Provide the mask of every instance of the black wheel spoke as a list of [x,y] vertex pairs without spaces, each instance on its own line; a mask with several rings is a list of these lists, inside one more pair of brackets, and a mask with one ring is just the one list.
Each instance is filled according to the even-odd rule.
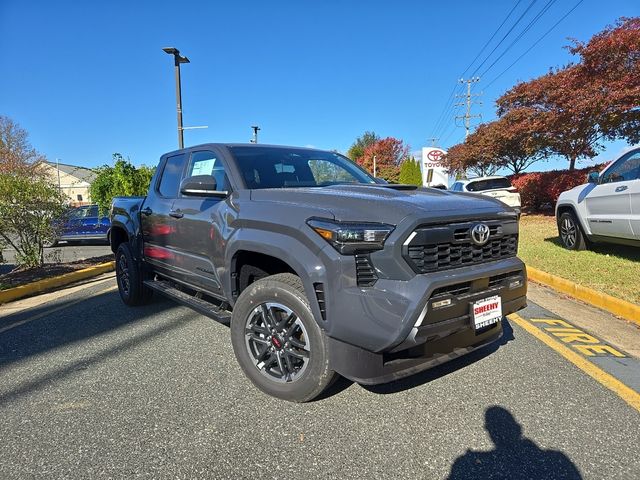
[[256,335],[249,335],[250,340],[254,342],[258,343],[262,345],[266,345],[270,346],[272,344],[271,343],[267,338],[263,338]]
[[268,336],[270,333],[269,329],[265,327],[254,323],[247,328],[245,329],[245,333],[248,334],[254,334],[258,335],[262,334],[263,335]]
[[272,329],[276,327],[275,322],[273,318],[269,308],[264,304],[262,304],[261,307],[261,312],[262,318],[266,327],[270,329]]
[[277,323],[276,328],[279,331],[283,330],[288,325],[293,322],[298,318],[296,316],[293,312],[287,316],[284,317],[281,321]]
[[270,348],[269,346],[265,346],[264,348],[259,354],[256,358],[256,364],[258,364],[264,361],[267,357],[270,352]]
[[289,338],[289,343],[294,347],[298,349],[304,350],[308,350],[307,349],[306,343],[298,339],[294,338]]
[[287,372],[287,373],[290,379],[291,378],[291,374],[294,373],[295,369],[291,357],[288,353],[288,352],[284,351],[283,357]]
[[300,351],[301,350],[288,349],[290,350],[285,350],[286,354],[287,354],[297,359],[308,359],[309,357],[309,352],[308,352],[304,350]]

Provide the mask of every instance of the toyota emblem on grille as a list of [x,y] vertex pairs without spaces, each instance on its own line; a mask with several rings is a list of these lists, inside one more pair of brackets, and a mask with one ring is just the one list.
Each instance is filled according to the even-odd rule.
[[489,232],[490,234],[489,228],[486,224],[480,223],[473,226],[471,230],[471,237],[474,243],[479,246],[482,246],[486,244],[489,238]]

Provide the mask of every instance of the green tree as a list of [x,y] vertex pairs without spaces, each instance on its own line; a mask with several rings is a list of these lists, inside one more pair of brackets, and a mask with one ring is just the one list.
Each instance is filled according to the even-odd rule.
[[135,167],[128,159],[124,159],[121,154],[115,153],[113,156],[114,166],[105,165],[96,169],[97,176],[90,187],[90,194],[93,202],[97,203],[101,212],[106,212],[110,207],[113,197],[118,196],[129,196],[146,195],[149,185],[155,169],[147,166]]
[[403,184],[422,186],[422,176],[419,163],[415,159],[414,157],[407,157],[402,163],[400,169],[399,183]]
[[356,139],[347,152],[347,156],[352,160],[357,162],[364,154],[366,148],[371,146],[381,139],[380,137],[371,131],[365,131],[364,134]]
[[44,263],[44,254],[43,245],[54,236],[55,220],[61,218],[64,212],[64,196],[59,192],[58,188],[42,176],[31,176],[18,173],[0,173],[0,232],[1,242],[11,246],[16,252],[17,264],[28,268],[40,266]]

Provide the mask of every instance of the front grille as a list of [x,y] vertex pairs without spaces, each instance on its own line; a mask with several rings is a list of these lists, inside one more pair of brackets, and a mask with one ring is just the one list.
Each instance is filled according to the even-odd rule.
[[369,255],[359,254],[355,254],[357,286],[370,286],[374,285],[378,278],[372,265],[370,259]]
[[514,271],[502,274],[493,276],[490,277],[488,286],[491,288],[502,284],[505,279],[512,277],[515,279],[521,278],[521,271]]
[[432,299],[438,297],[450,295],[457,296],[465,294],[470,291],[472,282],[465,282],[438,288],[434,290],[431,296]]
[[[423,226],[415,230],[403,248],[403,256],[416,273],[427,273],[484,263],[517,255],[518,232],[517,221],[488,220],[483,221],[443,225]],[[471,239],[471,228],[477,223],[485,223],[489,228],[489,238],[486,244],[482,246],[476,245]]]

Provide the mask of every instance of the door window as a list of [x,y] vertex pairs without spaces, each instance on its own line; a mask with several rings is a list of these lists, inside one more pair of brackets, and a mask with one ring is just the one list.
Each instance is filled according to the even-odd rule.
[[228,181],[223,164],[217,155],[211,151],[198,151],[191,154],[191,162],[187,173],[187,177],[199,175],[212,175],[216,180],[216,189],[220,191],[226,191],[230,190]]
[[185,153],[167,158],[162,174],[158,190],[161,196],[168,198],[175,198],[177,197],[185,160]]
[[601,180],[601,183],[608,183],[626,181],[638,179],[640,178],[640,151],[633,152],[630,152],[617,161],[610,169],[606,171]]

